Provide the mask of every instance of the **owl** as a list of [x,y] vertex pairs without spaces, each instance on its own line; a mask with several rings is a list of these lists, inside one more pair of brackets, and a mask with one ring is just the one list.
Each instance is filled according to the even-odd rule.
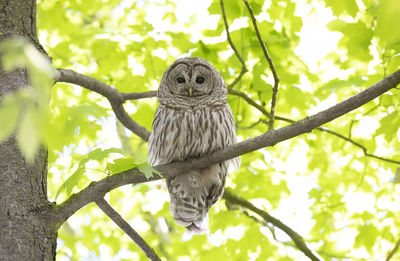
[[[149,147],[148,152],[149,162],[152,166],[197,158],[236,143],[235,126],[232,112],[227,102],[227,88],[219,72],[208,62],[201,58],[189,57],[176,60],[165,72],[162,78],[157,94],[159,105],[156,111],[152,126],[153,130],[149,139]],[[166,183],[170,197],[170,211],[176,223],[187,228],[191,233],[204,233],[208,226],[208,209],[221,198],[224,190],[225,179],[230,166],[234,169],[239,167],[239,158],[233,159],[198,170],[189,169],[182,175],[166,178]]]

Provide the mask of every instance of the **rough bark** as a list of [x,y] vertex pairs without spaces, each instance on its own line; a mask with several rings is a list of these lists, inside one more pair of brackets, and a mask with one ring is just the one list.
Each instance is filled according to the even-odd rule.
[[[0,144],[0,260],[54,260],[57,234],[56,227],[52,225],[49,214],[52,207],[47,198],[47,150],[42,146],[38,151],[32,164],[27,163],[18,147],[15,135]],[[8,37],[23,37],[29,40],[42,51],[36,35],[36,19],[35,0],[0,0],[0,41]],[[27,86],[27,76],[25,70],[19,69],[6,73],[0,68],[0,100],[8,93],[16,91]]]

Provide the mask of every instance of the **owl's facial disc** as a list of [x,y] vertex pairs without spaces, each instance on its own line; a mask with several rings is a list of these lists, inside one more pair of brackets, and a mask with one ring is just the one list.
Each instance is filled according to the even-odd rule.
[[194,64],[186,63],[182,62],[177,64],[173,67],[169,73],[168,78],[168,87],[171,93],[179,96],[190,97],[194,97],[192,98],[208,95],[212,92],[213,88],[213,83],[214,77],[211,69],[206,66],[202,64]]

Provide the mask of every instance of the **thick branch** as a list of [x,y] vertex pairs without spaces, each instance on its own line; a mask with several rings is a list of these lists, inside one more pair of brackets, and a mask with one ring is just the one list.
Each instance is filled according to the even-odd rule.
[[[68,70],[58,70],[56,81],[61,82],[63,81],[76,84],[103,95],[107,98],[109,96],[117,97],[121,96],[124,101],[133,99],[138,99],[154,97],[156,96],[156,92],[152,91],[140,93],[123,93],[117,94],[118,91],[96,79]],[[148,140],[150,133],[144,128],[132,120],[127,114],[121,105],[116,104],[113,108],[117,109],[116,113],[118,118],[125,127],[136,133],[134,130],[138,129],[144,140]],[[400,161],[385,158],[368,153],[366,147],[357,142],[325,127],[317,127],[318,130],[326,132],[345,140],[362,149],[365,156],[392,163],[400,164]],[[247,95],[243,92],[231,89],[230,88],[229,94],[243,98],[247,103],[257,109],[267,117],[271,119],[271,115],[265,108],[254,101]],[[294,123],[297,122],[291,119],[279,116],[276,116],[276,120],[281,120],[290,123]],[[145,131],[140,131],[141,129]]]
[[[116,93],[118,91],[107,85],[97,80],[79,73],[68,70],[58,70],[57,81],[63,81],[77,84],[87,89],[92,90],[103,95],[107,98],[111,96],[117,97],[122,96],[123,101],[155,97],[158,92],[153,91],[138,93]],[[400,164],[400,161],[385,158],[368,153],[366,148],[359,143],[327,128],[322,126],[317,128],[318,130],[326,132],[345,140],[362,149],[365,156],[388,162],[398,164]],[[125,121],[124,126],[134,132],[136,125],[145,130],[142,134],[144,136],[144,140],[147,140],[151,133],[149,132],[131,119],[120,105],[116,104],[113,108],[116,108],[119,116],[119,119]],[[271,114],[262,106],[250,98],[246,93],[237,90],[229,89],[229,94],[240,97],[267,117],[271,119]],[[297,122],[291,119],[279,116],[275,116],[276,120],[292,123]],[[69,77],[64,77],[67,73]],[[82,85],[87,83],[89,85]]]
[[266,133],[251,139],[229,146],[223,150],[219,150],[205,157],[180,163],[173,163],[168,166],[173,172],[169,172],[162,171],[163,175],[172,175],[179,172],[182,169],[197,169],[236,157],[265,147],[272,146],[280,142],[300,135],[309,132],[319,126],[335,119],[355,109],[372,100],[400,83],[400,71],[397,71],[369,88],[327,109],[293,124],[276,130],[271,130]]
[[269,54],[266,46],[259,31],[256,19],[253,11],[250,5],[247,0],[243,0],[250,14],[254,29],[255,29],[258,40],[263,51],[265,57],[269,65],[273,75],[274,81],[273,91],[271,105],[271,109],[269,125],[269,130],[272,130],[275,118],[275,111],[279,82],[279,78],[272,60]]
[[111,219],[130,237],[145,253],[148,258],[153,261],[161,261],[161,260],[155,252],[144,240],[124,219],[120,216],[118,212],[113,209],[104,198],[99,198],[96,202],[96,203],[103,212]]
[[[60,82],[65,80],[65,82],[74,83],[103,95],[107,98],[110,96],[115,98],[121,96],[124,101],[128,100],[155,97],[157,93],[154,91],[139,93],[118,93],[118,91],[96,79],[68,70],[58,70],[58,74],[56,80]],[[113,108],[117,108],[116,115],[123,125],[135,133],[134,130],[138,129],[144,140],[148,140],[150,133],[144,128],[130,118],[121,105],[116,104]],[[345,140],[362,149],[365,156],[392,163],[400,164],[400,161],[389,159],[383,157],[368,153],[366,147],[357,142],[325,127],[322,126],[315,129],[326,132]],[[257,109],[267,117],[271,119],[271,114],[263,107],[249,97],[246,93],[236,90],[230,89],[229,94],[243,98],[247,103]],[[297,122],[291,119],[279,116],[276,116],[276,120],[284,121],[290,123],[294,123]],[[140,131],[141,129],[145,131]]]
[[[95,79],[75,72],[70,70],[58,69],[56,77],[56,82],[64,82],[76,84],[93,91],[98,93],[102,95],[108,99],[115,114],[118,119],[124,126],[143,139],[147,141],[150,135],[149,131],[134,121],[127,113],[123,107],[123,102],[127,99],[126,97],[132,98],[135,94],[122,94],[115,89],[108,85],[100,81]],[[140,95],[136,96],[139,97]]]
[[[266,133],[256,137],[227,147],[200,158],[182,162],[176,162],[160,166],[154,167],[161,172],[164,177],[175,176],[183,173],[189,169],[200,169],[262,148],[275,145],[280,142],[300,135],[309,132],[319,126],[335,119],[355,109],[379,96],[388,90],[397,86],[400,82],[400,70],[399,70],[367,89],[333,106],[328,109],[288,126],[275,130],[271,130]],[[63,222],[71,215],[82,207],[89,203],[97,200],[105,193],[122,185],[142,183],[147,181],[143,174],[136,169],[132,169],[122,173],[113,175],[97,182],[93,182],[85,189],[71,197],[55,209],[55,218],[57,222]],[[159,177],[154,177],[149,180],[154,180],[159,179]]]
[[223,196],[224,199],[234,204],[239,205],[252,211],[256,213],[263,218],[266,222],[270,223],[279,228],[287,234],[293,241],[297,247],[299,249],[308,257],[312,260],[317,261],[321,261],[307,246],[305,242],[301,236],[296,232],[282,222],[261,209],[258,208],[248,201],[236,195],[229,189],[225,189]]

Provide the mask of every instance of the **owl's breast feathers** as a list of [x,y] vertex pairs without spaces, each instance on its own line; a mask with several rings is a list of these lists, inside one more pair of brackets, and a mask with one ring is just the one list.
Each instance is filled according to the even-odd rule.
[[182,161],[190,158],[199,157],[232,144],[236,143],[234,118],[228,104],[222,106],[214,107],[208,107],[177,109],[160,104],[156,112],[153,123],[153,131],[149,140],[149,163],[154,166],[155,165],[163,164],[175,161]]

